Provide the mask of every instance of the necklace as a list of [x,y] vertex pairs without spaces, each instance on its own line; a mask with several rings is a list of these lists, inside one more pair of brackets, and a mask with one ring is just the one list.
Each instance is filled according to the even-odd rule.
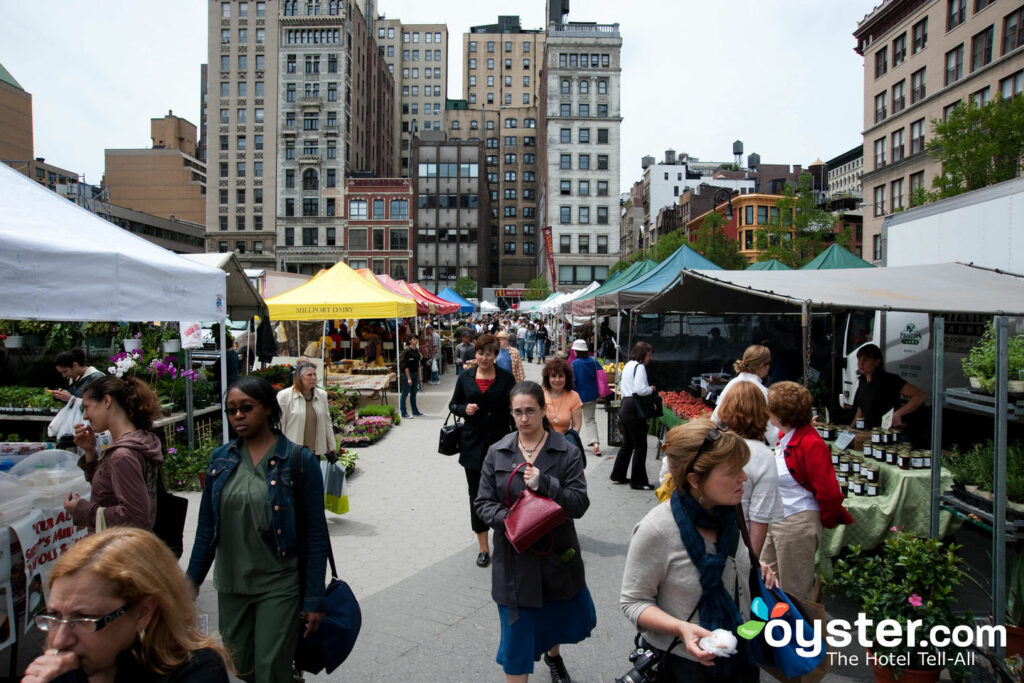
[[519,438],[518,442],[521,449],[525,454],[526,460],[532,464],[534,459],[533,454],[538,448],[542,442],[546,439],[546,432],[542,431],[542,435],[532,448],[528,448],[523,442],[521,438]]
[[560,413],[561,404],[565,397],[565,393],[564,390],[562,394],[559,398],[556,406],[554,406],[555,410],[554,416],[550,419],[554,424],[558,424],[559,422],[558,414]]

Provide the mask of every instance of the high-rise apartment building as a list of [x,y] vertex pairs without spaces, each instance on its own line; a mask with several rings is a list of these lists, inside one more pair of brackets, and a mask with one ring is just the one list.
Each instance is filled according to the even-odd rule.
[[200,68],[201,99],[200,108],[200,121],[198,129],[198,140],[196,156],[201,162],[206,163],[208,124],[208,64],[202,64]]
[[881,4],[860,22],[854,34],[857,41],[856,52],[864,57],[863,193],[865,204],[863,223],[863,258],[877,262],[881,259],[881,225],[886,214],[910,207],[912,194],[919,188],[930,189],[932,178],[941,172],[941,165],[925,152],[925,144],[932,131],[931,120],[943,120],[953,108],[966,102],[985,103],[998,94],[1007,99],[1024,91],[1024,8],[1020,2],[997,2],[989,0],[891,0]]
[[402,177],[409,177],[409,162],[411,135],[420,131],[441,131],[443,126],[448,79],[448,32],[446,24],[403,24],[400,19],[377,18],[374,23],[378,52],[393,75],[395,84],[395,107],[393,111],[394,160],[396,172]]
[[621,111],[620,107],[621,41],[618,24],[575,23],[551,20],[546,36],[540,98],[541,113],[546,141],[542,146],[546,182],[544,190],[545,226],[551,225],[555,286],[583,287],[593,280],[606,280],[609,268],[618,260],[620,231],[619,183]]

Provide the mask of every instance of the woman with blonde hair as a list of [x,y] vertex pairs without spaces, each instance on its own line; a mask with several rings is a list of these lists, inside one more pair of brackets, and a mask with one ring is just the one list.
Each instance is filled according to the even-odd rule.
[[282,434],[291,442],[308,448],[319,457],[326,456],[330,461],[335,456],[337,445],[330,413],[326,391],[316,386],[317,378],[316,366],[307,361],[301,361],[296,365],[293,375],[293,386],[282,390],[276,396],[282,412],[281,423]]
[[[667,655],[664,660],[664,680],[689,682],[711,680],[758,681],[758,669],[746,640],[740,638],[735,655],[719,658],[700,647],[700,640],[720,628],[732,631],[750,618],[750,581],[751,561],[738,524],[736,507],[742,500],[749,450],[742,437],[704,417],[670,429],[666,436],[664,448],[676,488],[669,500],[652,509],[635,527],[627,555],[620,596],[621,609],[641,633],[644,646]],[[762,563],[761,570],[767,586],[777,585],[771,571]]]
[[764,433],[770,417],[767,402],[759,389],[751,382],[742,382],[737,384],[725,399],[719,403],[720,422],[744,439],[750,451],[750,459],[744,469],[748,478],[744,485],[742,505],[754,551],[759,557],[763,547],[769,524],[783,520],[783,506],[773,450],[764,443]]
[[[736,376],[731,379],[722,390],[717,399],[717,404],[712,416],[713,420],[719,420],[719,408],[726,396],[734,386],[742,382],[751,383],[758,387],[767,402],[768,390],[764,383],[771,368],[771,351],[764,345],[751,345],[744,352],[742,358],[736,360],[733,365]],[[774,447],[778,442],[780,434],[778,429],[769,423],[766,428],[764,437],[770,446]]]
[[186,683],[227,683],[231,660],[221,644],[200,632],[193,591],[170,550],[153,534],[143,530],[121,527],[91,535],[77,542],[58,559],[49,578],[50,591],[46,612],[35,617],[36,626],[47,633],[47,650],[27,667],[23,681],[29,683],[52,681],[83,682],[116,681]]

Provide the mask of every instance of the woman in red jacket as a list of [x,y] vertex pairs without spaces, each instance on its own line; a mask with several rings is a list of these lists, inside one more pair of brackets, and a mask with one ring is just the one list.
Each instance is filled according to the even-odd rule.
[[814,599],[815,559],[823,528],[833,528],[840,524],[848,524],[855,521],[842,506],[843,498],[831,462],[830,450],[811,424],[813,399],[806,388],[794,382],[779,382],[771,385],[768,396],[768,405],[772,421],[784,434],[776,451],[776,461],[785,518],[770,524],[761,559],[774,568],[782,587],[787,593],[806,599]]

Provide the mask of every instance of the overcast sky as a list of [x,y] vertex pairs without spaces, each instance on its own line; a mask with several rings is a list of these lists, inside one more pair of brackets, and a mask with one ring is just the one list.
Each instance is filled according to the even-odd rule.
[[[818,158],[826,160],[862,143],[863,60],[853,51],[853,30],[877,0],[712,0],[641,0],[635,4],[600,0],[571,0],[570,20],[619,24],[623,39],[622,98],[622,190],[641,177],[640,159],[647,153],[660,159],[668,147],[706,160],[732,161],[732,141],[743,140],[746,154],[758,151],[763,163],[809,163]],[[97,2],[0,0],[0,61],[33,97],[35,155],[80,174],[90,183],[101,182],[104,149],[150,147],[149,120],[172,111],[198,125],[200,105],[200,64],[207,60],[206,0],[175,0],[169,4],[135,0],[101,0]],[[463,34],[469,26],[496,22],[497,15],[520,13],[524,29],[544,26],[544,1],[450,0],[436,4],[413,0],[378,0],[378,12],[411,23],[447,23],[450,34],[449,98],[461,98],[462,80],[460,53]]]

